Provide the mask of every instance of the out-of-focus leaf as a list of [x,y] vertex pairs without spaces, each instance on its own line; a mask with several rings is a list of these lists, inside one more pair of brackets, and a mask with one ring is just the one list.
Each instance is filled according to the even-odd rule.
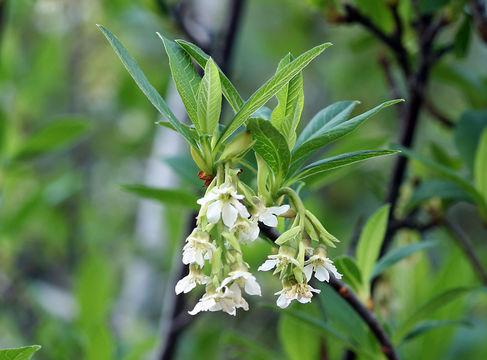
[[386,31],[390,31],[392,29],[393,21],[390,10],[386,1],[382,0],[356,0],[356,2],[362,12],[363,12],[373,19],[374,23],[378,25],[382,29]]
[[159,201],[165,203],[177,206],[181,206],[190,208],[194,209],[198,209],[199,207],[196,202],[198,198],[197,196],[183,189],[177,189],[157,188],[144,185],[136,184],[131,185],[123,185],[122,188],[133,193],[143,197]]
[[475,157],[474,170],[474,182],[476,187],[479,192],[483,197],[484,200],[487,204],[487,127],[483,131],[479,141]]
[[453,51],[457,58],[464,58],[467,54],[470,43],[471,37],[471,15],[465,15],[464,19],[455,36],[454,41],[454,47]]
[[[236,113],[244,104],[244,101],[234,86],[222,71],[218,68],[221,81],[222,89],[223,94],[230,104]],[[176,40],[177,43],[182,46],[189,55],[193,57],[196,62],[204,69],[210,57],[201,49],[197,46],[191,43],[184,40]]]
[[200,130],[200,134],[206,134],[213,135],[220,119],[222,97],[221,84],[218,69],[211,58],[207,63],[204,76],[200,84],[197,102],[197,113]]
[[122,62],[125,67],[142,91],[155,107],[191,145],[197,147],[196,143],[188,131],[183,125],[175,116],[169,108],[164,100],[157,91],[151,84],[143,72],[138,65],[135,59],[131,56],[123,45],[116,36],[111,33],[107,28],[101,25],[98,25],[100,29],[103,33]]
[[432,157],[432,159],[440,164],[455,170],[459,169],[459,159],[454,157],[449,154],[446,148],[442,145],[438,144],[434,142],[430,142],[429,146]]
[[187,183],[197,188],[202,186],[203,182],[198,176],[199,169],[193,160],[189,155],[180,155],[162,159],[166,163],[177,173],[179,177]]
[[466,192],[472,197],[479,207],[479,211],[483,216],[487,215],[487,204],[483,198],[483,197],[474,186],[450,169],[431,160],[407,148],[398,145],[394,145],[394,147],[398,148],[404,155],[417,160],[429,166],[429,169],[433,170],[439,174],[452,181],[456,183]]
[[475,154],[480,137],[482,133],[483,129],[487,127],[487,110],[469,110],[462,114],[456,126],[454,139],[458,151],[463,160],[472,172],[473,174],[473,169]]
[[416,243],[403,246],[389,251],[376,262],[373,269],[369,280],[372,281],[376,277],[393,265],[412,254],[416,252],[436,245],[438,243],[435,241],[430,240],[426,241],[423,241]]
[[343,122],[341,121],[333,120],[324,124],[324,126],[310,133],[308,137],[301,139],[301,134],[298,140],[292,155],[292,162],[294,163],[298,161],[302,158],[308,156],[315,151],[327,144],[355,130],[359,125],[379,111],[384,108],[402,101],[402,99],[397,99],[395,100],[387,101],[374,108],[351,119]]
[[[316,332],[314,328],[305,322],[286,314],[282,314],[279,319],[278,330],[279,337],[283,348],[286,354],[290,360],[313,360],[318,357],[320,348],[320,337],[316,336]],[[310,309],[306,309],[308,313]]]
[[274,351],[269,347],[249,337],[243,333],[235,332],[229,329],[223,334],[223,342],[228,344],[242,347],[242,351],[238,355],[238,360],[244,356],[249,359],[256,360],[260,360],[277,359],[282,358],[282,354],[280,354]]
[[419,7],[421,12],[425,14],[428,13],[432,13],[444,6],[447,5],[450,0],[419,0]]
[[42,347],[38,345],[31,345],[33,346],[29,346],[18,348],[4,349],[0,349],[0,360],[30,360],[35,352],[36,352]]
[[401,344],[422,335],[426,332],[433,330],[440,327],[449,326],[463,326],[472,327],[472,323],[466,320],[458,319],[447,319],[445,320],[436,320],[424,321],[420,323],[411,330],[402,340]]
[[362,276],[360,271],[354,259],[346,255],[342,255],[334,259],[334,263],[340,273],[343,274],[343,280],[353,288],[357,293],[361,289],[362,285]]
[[253,113],[263,105],[285,85],[315,58],[331,45],[331,43],[324,43],[313,48],[307,51],[285,66],[263,85],[247,100],[243,106],[235,115],[229,124],[225,128],[216,146],[224,141],[243,124],[244,124]]
[[153,337],[150,337],[141,341],[136,344],[128,351],[126,355],[122,357],[122,360],[139,360],[143,358],[149,354],[154,348],[158,343],[158,338],[155,334]]
[[258,118],[251,118],[247,125],[247,129],[251,131],[252,136],[256,141],[254,145],[254,149],[265,161],[272,170],[275,176],[281,179],[284,177],[288,170],[290,158],[290,154],[287,142],[283,136],[270,122],[270,121]]
[[[296,129],[300,119],[304,103],[303,80],[302,73],[299,73],[284,86],[276,95],[278,102],[278,104],[271,114],[271,123],[281,132],[288,143],[290,149],[292,149],[296,140]],[[277,71],[279,71],[286,65],[290,63],[293,59],[292,55],[288,54],[283,58],[279,64]]]
[[361,272],[366,294],[369,292],[369,285],[368,281],[371,277],[374,266],[379,255],[379,252],[385,235],[390,205],[386,204],[376,211],[367,221],[362,231],[357,245],[356,254],[357,264]]
[[380,156],[389,155],[396,153],[398,151],[384,150],[364,150],[356,152],[347,153],[328,158],[326,158],[310,164],[305,167],[292,178],[291,183],[299,179],[304,179],[308,177],[316,175],[316,174],[358,162],[371,158]]
[[432,315],[435,311],[461,296],[471,292],[479,288],[475,287],[459,287],[457,288],[450,289],[434,297],[419,307],[416,311],[409,315],[407,319],[401,324],[394,334],[394,339],[396,343],[403,339],[414,327],[418,322]]
[[434,197],[438,197],[445,200],[457,200],[461,201],[474,202],[471,196],[458,185],[454,182],[444,179],[429,179],[421,182],[414,191],[405,208],[407,209],[411,209],[415,207],[419,204]]
[[166,38],[159,33],[157,34],[161,39],[169,59],[170,68],[174,82],[183,102],[189,117],[198,130],[202,127],[199,123],[197,113],[197,105],[198,91],[201,78],[194,67],[193,63],[190,56],[187,53],[180,45]]
[[19,149],[16,156],[19,157],[24,157],[44,154],[45,153],[59,149],[73,143],[88,131],[90,127],[87,119],[79,117],[65,117],[54,121],[26,139]]

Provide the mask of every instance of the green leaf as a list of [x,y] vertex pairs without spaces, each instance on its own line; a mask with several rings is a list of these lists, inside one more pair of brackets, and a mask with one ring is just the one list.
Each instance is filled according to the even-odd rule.
[[186,207],[194,209],[198,209],[199,207],[196,202],[198,198],[197,196],[183,189],[177,189],[157,188],[144,185],[136,184],[131,185],[123,185],[122,188],[135,194],[143,197],[159,201],[168,204]]
[[285,139],[282,134],[279,133],[268,120],[257,118],[253,118],[248,121],[247,128],[251,132],[252,136],[256,141],[254,145],[254,149],[264,160],[273,172],[276,178],[282,179],[287,172],[289,166],[290,156],[289,148]]
[[369,284],[368,280],[370,279],[374,266],[379,255],[380,249],[385,236],[390,206],[388,203],[376,211],[367,221],[361,233],[356,250],[356,258],[358,267],[361,271],[366,293],[367,295],[369,292]]
[[190,144],[196,147],[197,145],[189,132],[175,116],[169,108],[164,100],[157,91],[150,83],[138,65],[135,59],[131,56],[123,45],[116,36],[111,33],[108,29],[101,25],[98,26],[108,40],[125,67],[142,91],[155,107],[173,126]]
[[472,197],[479,207],[479,211],[483,216],[487,216],[487,204],[484,200],[482,194],[473,186],[466,180],[461,177],[455,172],[450,169],[431,160],[407,148],[403,147],[399,145],[394,145],[393,147],[401,151],[403,155],[404,155],[417,160],[424,164],[428,165],[429,169],[434,171],[446,178],[454,182],[459,185],[462,189]]
[[317,56],[323,52],[332,43],[325,43],[309,50],[298,57],[279,71],[269,80],[263,85],[247,100],[243,106],[235,115],[229,124],[225,128],[217,144],[217,146],[227,139],[231,134],[247,121],[250,116],[263,105]]
[[[310,325],[290,315],[282,314],[280,317],[278,327],[278,332],[281,343],[285,353],[290,360],[313,360],[318,358],[320,347],[320,337],[316,335],[316,330]],[[309,308],[302,308],[311,316],[316,316],[316,314],[310,314]]]
[[455,183],[449,180],[443,179],[431,179],[422,181],[414,191],[405,207],[406,211],[414,208],[423,202],[435,197],[438,197],[444,200],[458,200],[470,202],[474,202],[471,196]]
[[440,308],[459,297],[477,289],[477,287],[459,287],[457,288],[450,289],[434,297],[425,303],[414,312],[408,316],[406,320],[402,323],[394,334],[394,338],[396,343],[403,339],[414,327],[421,320],[431,315]]
[[353,288],[357,293],[361,289],[362,285],[362,276],[360,271],[354,259],[346,255],[342,255],[334,259],[334,263],[340,273],[343,274],[343,280]]
[[424,333],[437,328],[447,326],[462,326],[473,327],[472,323],[466,320],[458,319],[447,319],[443,320],[434,320],[424,321],[420,323],[416,326],[407,334],[406,334],[401,343],[402,344],[424,334]]
[[412,254],[418,251],[437,245],[436,241],[429,240],[403,246],[389,251],[376,262],[370,275],[369,281],[372,281],[376,277],[393,265]]
[[77,140],[89,130],[90,125],[87,119],[80,117],[66,117],[58,119],[46,126],[36,133],[27,138],[18,150],[16,157],[21,157],[37,155],[56,150],[73,143]]
[[[218,66],[222,89],[223,94],[230,104],[236,113],[244,104],[244,101],[234,86]],[[206,53],[197,46],[191,43],[184,40],[176,40],[176,41],[203,69],[206,67],[207,61],[211,58]]]
[[30,360],[35,352],[36,352],[42,347],[38,345],[31,345],[33,346],[29,346],[18,348],[4,349],[0,349],[0,360]]
[[[353,109],[353,106],[351,102],[347,102],[341,106],[346,108],[336,118],[332,118],[328,121],[317,119],[315,123],[312,119],[311,129],[305,129],[298,139],[297,144],[292,154],[292,162],[294,163],[334,140],[351,132],[367,119],[379,111],[384,108],[402,101],[402,99],[397,99],[382,103],[376,107],[349,120],[345,121],[348,116],[346,104]],[[320,123],[324,126],[319,127]]]
[[157,34],[163,42],[167,54],[169,59],[169,63],[172,75],[177,89],[180,95],[189,117],[199,131],[201,127],[198,122],[197,107],[198,90],[200,85],[201,78],[194,67],[191,58],[181,46],[158,33]]
[[352,152],[339,155],[317,161],[306,166],[288,182],[293,182],[300,179],[304,179],[322,172],[330,170],[375,157],[394,154],[398,152],[393,150],[361,150],[363,151]]
[[454,47],[453,51],[457,58],[464,58],[467,54],[470,43],[471,37],[471,20],[472,20],[471,16],[466,14],[463,21],[461,25],[458,29],[455,35],[454,42]]
[[479,141],[475,157],[474,170],[474,181],[477,191],[482,195],[485,202],[487,203],[487,128],[483,130],[483,131]]
[[479,140],[482,133],[483,129],[487,127],[487,110],[477,110],[475,111],[471,110],[463,113],[455,128],[455,133],[454,138],[457,149],[461,157],[473,173],[475,155]]
[[222,95],[221,86],[218,69],[211,57],[205,68],[205,73],[200,85],[198,93],[198,99],[197,108],[198,120],[200,128],[200,134],[207,134],[212,135],[217,127],[219,121],[221,110]]
[[[299,73],[286,84],[276,95],[278,102],[278,104],[273,111],[270,119],[272,124],[281,132],[287,141],[290,149],[292,149],[296,140],[296,128],[299,123],[304,103],[303,80],[302,73]],[[277,72],[281,70],[285,66],[293,60],[292,54],[288,54],[280,61]]]

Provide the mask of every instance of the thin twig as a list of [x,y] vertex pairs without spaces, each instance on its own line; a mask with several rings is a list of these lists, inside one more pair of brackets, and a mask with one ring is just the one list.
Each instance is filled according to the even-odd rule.
[[[364,321],[368,326],[380,344],[382,352],[383,352],[389,360],[398,360],[399,357],[387,333],[375,315],[373,311],[370,310],[344,282],[331,276],[329,282],[330,286],[345,300]],[[273,241],[277,240],[280,234],[276,229],[270,228],[260,223],[259,225],[261,233]]]
[[445,227],[447,228],[457,241],[472,265],[472,266],[483,283],[487,285],[487,272],[485,268],[476,254],[473,245],[468,237],[459,226],[454,223],[449,219],[446,216],[443,222]]
[[455,126],[455,122],[454,122],[438,109],[432,101],[426,98],[425,103],[425,107],[428,112],[432,115],[434,119],[438,120],[440,123],[448,128],[452,128]]
[[470,7],[472,15],[476,28],[477,32],[483,40],[483,41],[487,43],[487,11],[486,6],[484,1],[480,0],[470,0]]

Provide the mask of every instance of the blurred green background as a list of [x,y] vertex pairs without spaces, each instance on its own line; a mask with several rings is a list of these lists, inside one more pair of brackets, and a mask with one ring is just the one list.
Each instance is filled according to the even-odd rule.
[[[185,188],[199,195],[203,189],[195,168],[188,160],[187,149],[169,130],[154,124],[159,119],[156,111],[141,93],[95,25],[104,24],[122,40],[156,88],[176,105],[167,59],[156,30],[171,38],[185,38],[175,19],[153,0],[2,0],[0,58],[0,348],[36,344],[44,346],[35,359],[142,359],[154,357],[166,333],[174,294],[172,288],[180,260],[180,250],[192,211],[173,202],[166,204],[144,200],[125,190],[122,185],[143,183],[156,186]],[[327,6],[334,1],[249,0],[245,3],[232,57],[230,77],[245,99],[274,72],[279,60],[289,51],[295,55],[328,40],[335,44],[304,71],[305,100],[303,123],[328,104],[340,100],[360,100],[359,111],[364,111],[392,97],[379,59],[385,47],[360,26],[332,24]],[[181,315],[182,332],[174,359],[300,359],[340,359],[344,344],[311,326],[257,304],[275,302],[273,293],[281,287],[269,274],[257,274],[257,279],[266,286],[262,300],[249,299],[251,311],[238,313],[235,318],[219,313],[206,313],[193,318],[189,325]],[[434,248],[414,254],[389,270],[379,284],[374,299],[379,317],[393,327],[434,295],[456,286],[476,286],[481,283],[452,236],[440,226],[426,232],[405,229],[397,233],[395,246],[426,239],[438,240]],[[313,185],[306,204],[342,242],[331,253],[332,257],[347,253],[356,228],[382,204],[394,161],[392,157],[337,171]],[[459,41],[466,48],[446,55],[433,69],[426,97],[447,117],[456,123],[463,118],[478,124],[477,135],[487,123],[487,47],[467,22],[470,36]],[[404,359],[483,359],[487,351],[487,296],[481,290],[457,298],[430,315],[429,319],[456,319],[463,323],[437,327],[399,346]],[[471,180],[471,167],[457,146],[458,128],[445,127],[426,111],[421,114],[414,149]],[[438,193],[417,201],[420,218],[432,208],[441,213],[448,213],[470,238],[482,264],[487,265],[487,230],[472,203]],[[330,147],[328,154],[382,146],[395,141],[399,130],[397,108],[384,110],[351,135]],[[226,1],[189,1],[189,21],[207,23],[211,31],[219,31],[227,16]],[[416,180],[437,178],[437,174],[418,162],[413,162],[401,194],[399,213],[411,198]],[[264,261],[271,247],[262,240],[247,248],[247,258],[253,272]],[[466,16],[461,9],[453,24],[440,35],[445,43],[457,37]],[[390,18],[372,9],[382,28],[391,29]],[[403,35],[409,52],[416,53],[414,34]],[[448,11],[449,1],[437,1],[436,11]],[[184,308],[191,309],[198,294],[190,294]],[[319,301],[301,310],[314,314]],[[325,306],[332,290],[326,290],[321,298]],[[337,327],[351,325],[338,319]],[[392,76],[401,77],[395,67]]]

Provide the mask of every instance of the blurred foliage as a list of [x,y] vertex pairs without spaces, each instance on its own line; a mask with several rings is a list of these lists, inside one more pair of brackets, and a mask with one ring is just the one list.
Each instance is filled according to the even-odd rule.
[[[32,344],[43,345],[35,359],[142,359],[158,347],[158,328],[164,289],[178,256],[190,210],[172,203],[181,195],[186,206],[202,188],[195,170],[188,167],[189,154],[179,154],[177,158],[159,159],[180,174],[179,193],[163,193],[141,185],[159,117],[117,60],[94,23],[104,23],[125,42],[155,87],[163,94],[169,87],[169,67],[156,30],[173,38],[185,37],[154,1],[104,0],[14,0],[7,3],[0,43],[0,349]],[[446,55],[433,69],[427,97],[456,124],[452,130],[440,125],[429,112],[423,111],[416,139],[409,177],[402,189],[400,212],[416,211],[420,218],[448,215],[468,234],[482,263],[487,266],[487,233],[482,202],[486,203],[487,85],[487,46],[475,35],[464,1],[419,1],[422,13],[442,12],[453,24],[440,35],[440,43],[454,43],[454,53]],[[487,306],[485,290],[478,290],[479,280],[451,234],[441,226],[425,232],[407,228],[398,231],[388,258],[382,258],[372,268],[371,277],[383,272],[374,295],[375,312],[391,332],[401,329],[396,345],[406,359],[484,359],[487,348]],[[383,51],[379,41],[359,26],[336,25],[333,20],[341,11],[339,0],[250,0],[247,4],[232,63],[232,79],[246,99],[259,83],[273,74],[279,59],[289,51],[297,54],[327,40],[335,44],[321,60],[311,65],[303,74],[307,101],[303,111],[303,126],[322,105],[344,99],[359,99],[358,113],[391,98],[378,58]],[[364,359],[378,353],[378,345],[363,322],[328,286],[323,286],[319,301],[311,307],[295,306],[282,314],[267,307],[252,306],[252,310],[234,318],[209,312],[195,318],[178,342],[177,359],[316,359],[319,353],[340,359],[344,346],[363,350]],[[306,194],[306,204],[342,242],[330,255],[343,255],[349,250],[358,219],[367,219],[381,206],[394,159],[387,158],[333,172],[315,184],[315,190]],[[154,248],[146,248],[134,234],[138,200],[132,193],[168,202],[166,237]],[[362,125],[361,130],[327,148],[328,155],[384,144],[397,138],[397,115],[391,110]],[[151,270],[151,288],[133,322],[123,321],[124,284],[130,280],[127,270],[132,262]],[[356,1],[355,5],[388,32],[394,25],[385,0]],[[272,248],[261,240],[247,250],[250,267],[255,270]],[[339,263],[349,285],[357,274],[354,257],[343,257]],[[408,25],[402,34],[409,52],[417,56],[414,30]],[[409,1],[400,1],[399,13],[406,24],[413,16]],[[258,274],[258,280],[279,288],[269,274]],[[261,302],[272,303],[275,298],[264,296]]]

